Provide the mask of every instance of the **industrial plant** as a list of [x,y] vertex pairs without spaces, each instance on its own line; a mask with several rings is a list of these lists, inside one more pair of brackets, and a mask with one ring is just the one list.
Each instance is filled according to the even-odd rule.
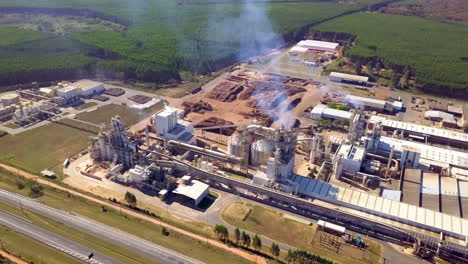
[[[71,171],[94,180],[111,182],[115,185],[132,187],[158,197],[161,201],[176,200],[192,208],[198,208],[212,188],[221,190],[294,213],[319,220],[324,229],[327,223],[336,230],[349,230],[412,246],[416,255],[431,254],[450,261],[468,262],[468,134],[457,129],[465,124],[468,108],[455,106],[428,108],[424,114],[419,114],[427,105],[414,96],[411,100],[367,90],[370,78],[334,72],[320,81],[241,67],[233,67],[231,71],[219,77],[210,88],[199,87],[181,101],[165,102],[164,108],[130,130],[119,116],[112,117],[109,125],[99,125],[99,132],[89,138],[88,149],[70,162]],[[56,87],[24,90],[2,96],[1,119],[11,119],[22,125],[33,123],[35,119],[49,119],[60,108],[90,98],[106,100],[103,95],[120,96],[122,92],[116,88],[106,89],[100,83],[84,80],[74,83],[59,83]],[[300,42],[285,54],[293,60],[301,59],[307,66],[311,63],[323,64],[339,54],[338,43],[307,40]],[[330,89],[331,83],[338,83],[339,87],[351,84],[360,94],[353,94],[343,89]],[[136,95],[128,98],[143,105],[153,104],[154,99]]]
[[[154,189],[163,201],[172,196],[180,196],[191,201],[193,206],[197,206],[208,193],[210,187],[217,188],[303,215],[337,222],[344,226],[358,231],[369,230],[375,235],[401,240],[414,245],[416,252],[432,252],[448,259],[462,259],[467,257],[468,213],[468,199],[465,188],[468,177],[468,136],[461,132],[393,120],[394,115],[406,107],[400,100],[381,100],[347,95],[338,101],[344,104],[342,110],[334,109],[325,104],[319,104],[305,113],[304,118],[310,120],[310,126],[288,127],[264,119],[241,124],[232,123],[214,126],[195,127],[187,120],[188,112],[168,106],[151,118],[145,129],[130,133],[118,116],[112,119],[110,128],[103,127],[97,137],[90,139],[89,156],[95,166],[101,167],[103,176],[116,182]],[[346,131],[345,137],[327,136],[320,124],[313,120],[339,120],[341,129]],[[224,135],[223,129],[231,132],[229,136],[216,139],[203,136],[206,130],[213,134]],[[211,111],[207,103],[199,103],[198,107],[189,106],[190,111]],[[89,164],[81,173],[93,177],[97,175]],[[251,93],[258,95],[255,89],[264,89],[260,82],[251,86]],[[308,173],[298,173],[304,161],[308,168]],[[228,78],[239,82],[236,70]],[[234,100],[242,93],[235,93],[230,100]],[[241,180],[231,175],[241,175],[246,180]],[[246,77],[242,82],[251,82]]]

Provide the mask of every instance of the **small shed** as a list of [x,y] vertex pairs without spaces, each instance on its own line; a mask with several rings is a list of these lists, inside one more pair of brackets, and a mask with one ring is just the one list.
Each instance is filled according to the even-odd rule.
[[195,206],[199,206],[197,205],[208,195],[209,191],[209,185],[197,180],[191,180],[191,181],[180,184],[178,186],[175,190],[172,191],[172,193],[181,195],[189,198],[193,200],[194,200]]
[[47,169],[46,169],[42,171],[41,170],[41,175],[48,178],[55,178],[55,174],[54,172]]

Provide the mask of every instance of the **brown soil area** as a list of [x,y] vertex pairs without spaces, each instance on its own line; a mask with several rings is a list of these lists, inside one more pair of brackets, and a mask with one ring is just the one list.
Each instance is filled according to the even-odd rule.
[[224,81],[217,85],[212,91],[212,92],[207,95],[208,98],[217,100],[223,102],[231,102],[237,100],[237,95],[243,91],[245,87],[230,82]]
[[398,3],[390,5],[379,10],[380,12],[392,14],[418,16],[439,18],[446,19],[461,21],[468,21],[468,0],[428,0],[421,4],[399,5]]
[[[204,120],[200,122],[195,124],[195,127],[199,128],[208,127],[218,126],[229,125],[234,125],[234,123],[217,117],[211,117],[209,118]],[[222,134],[230,136],[234,133],[236,129],[234,128],[223,128],[221,131]],[[206,131],[217,133],[221,130],[215,129],[213,130],[208,130]]]
[[203,114],[208,111],[213,111],[213,107],[208,103],[202,100],[199,101],[194,103],[192,102],[185,102],[181,105],[184,106],[184,111],[186,115],[191,112],[195,112],[198,113]]
[[[262,123],[270,119],[274,127],[279,126],[279,122],[275,122],[281,114],[285,115],[284,119],[291,119],[290,125],[297,124],[294,120],[299,119],[303,126],[308,121],[302,118],[304,110],[316,105],[319,101],[320,97],[323,92],[315,85],[306,80],[299,79],[273,74],[269,74],[248,70],[237,70],[232,73],[215,86],[207,87],[191,98],[181,104],[184,107],[190,107],[203,99],[203,104],[210,104],[212,111],[191,111],[187,114],[186,119],[192,121],[195,125],[213,117],[240,125],[251,123],[254,119]],[[244,87],[239,93],[239,87]]]

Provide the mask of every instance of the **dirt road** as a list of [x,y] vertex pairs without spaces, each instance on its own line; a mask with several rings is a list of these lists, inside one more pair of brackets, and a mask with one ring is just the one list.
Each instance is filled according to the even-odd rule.
[[113,208],[121,211],[127,214],[167,228],[168,229],[182,234],[197,240],[209,243],[209,244],[226,250],[230,252],[246,259],[254,263],[261,264],[268,264],[265,258],[248,253],[237,248],[227,246],[227,245],[219,241],[211,239],[208,239],[204,237],[184,230],[179,228],[157,220],[151,217],[141,214],[120,206],[95,198],[67,188],[53,183],[46,180],[42,179],[37,176],[18,169],[4,164],[0,164],[0,168],[1,167],[8,171],[12,173],[18,174],[23,177],[35,180],[36,181],[41,184],[47,185],[54,188],[65,191],[69,193],[86,199],[93,202]]
[[0,255],[4,257],[17,264],[27,264],[29,263],[25,261],[7,252],[3,250],[0,250]]

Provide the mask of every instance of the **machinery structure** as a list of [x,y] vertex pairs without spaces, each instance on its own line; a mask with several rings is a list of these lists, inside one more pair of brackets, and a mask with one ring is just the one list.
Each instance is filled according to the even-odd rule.
[[91,158],[96,161],[110,161],[115,164],[123,164],[124,167],[128,169],[133,167],[135,163],[136,144],[131,142],[128,138],[125,124],[118,115],[111,120],[111,125],[110,129],[106,129],[105,125],[103,125],[97,137],[92,138],[88,147]]

